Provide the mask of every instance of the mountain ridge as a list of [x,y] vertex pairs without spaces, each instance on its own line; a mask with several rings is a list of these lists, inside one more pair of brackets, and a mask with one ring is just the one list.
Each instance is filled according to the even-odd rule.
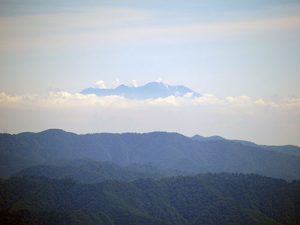
[[[159,168],[167,169],[171,169],[193,174],[203,172],[231,172],[254,173],[277,178],[281,178],[289,180],[300,178],[300,157],[295,155],[287,154],[290,150],[289,146],[276,147],[253,145],[247,145],[235,141],[210,139],[206,141],[198,141],[178,133],[157,132],[145,133],[122,133],[118,134],[110,133],[85,134],[81,135],[56,129],[52,129],[37,133],[22,133],[14,135],[0,134],[0,176],[5,177],[10,176],[26,168],[43,164],[50,163],[61,160],[71,160],[85,158],[92,159],[98,161],[110,161],[118,165],[125,166],[132,164],[151,164]],[[300,148],[293,146],[292,150],[298,154]]]

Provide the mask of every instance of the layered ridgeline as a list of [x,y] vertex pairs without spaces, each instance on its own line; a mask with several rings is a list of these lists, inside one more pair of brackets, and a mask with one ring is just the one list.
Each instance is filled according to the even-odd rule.
[[[175,133],[156,132],[141,134],[130,133],[118,134],[111,134],[107,133],[79,135],[55,129],[35,133],[21,133],[16,135],[0,134],[0,167],[1,177],[7,177],[19,173],[28,175],[37,173],[42,170],[34,168],[30,170],[22,171],[27,168],[43,165],[48,165],[43,168],[44,174],[53,174],[49,177],[55,178],[54,174],[69,174],[70,166],[67,162],[64,166],[65,161],[80,159],[88,159],[111,162],[114,166],[126,167],[127,174],[123,174],[121,180],[132,180],[140,177],[140,173],[144,177],[160,177],[179,174],[193,174],[209,172],[252,173],[289,180],[300,178],[300,166],[299,147],[293,146],[261,146],[250,142],[226,140],[220,137],[213,137],[207,138],[196,136],[191,138]],[[81,171],[93,171],[95,178],[95,182],[102,180],[101,175],[96,173],[104,173],[101,169],[87,166],[87,169]],[[153,174],[149,173],[152,169],[146,169],[153,166]],[[84,182],[91,182],[91,178]],[[76,167],[70,169],[76,171]],[[68,171],[62,173],[61,170]]]
[[0,224],[5,225],[11,224],[16,225],[26,224],[35,225],[41,224],[54,225],[163,225],[244,225],[300,225],[300,183],[295,181],[291,183],[281,180],[253,175],[206,174],[189,177],[181,177],[165,178],[157,180],[149,179],[141,179],[130,182],[106,181],[95,184],[87,184],[77,183],[69,179],[55,180],[34,177],[20,178],[11,178],[7,180],[0,180]]

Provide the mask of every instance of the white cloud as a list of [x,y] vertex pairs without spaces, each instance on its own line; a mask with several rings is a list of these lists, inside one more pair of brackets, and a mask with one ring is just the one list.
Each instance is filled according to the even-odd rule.
[[114,88],[120,85],[121,83],[119,79],[118,78],[116,79],[113,81],[112,80],[112,85]]
[[163,79],[160,77],[156,79],[156,82],[163,82]]
[[3,105],[9,104],[13,104],[18,103],[22,100],[22,96],[15,96],[9,95],[3,92],[0,92],[0,104],[5,104]]
[[[0,92],[0,106],[8,104],[12,104],[25,106],[28,104],[37,106],[52,106],[71,107],[69,106],[77,107],[84,106],[115,107],[138,107],[161,106],[175,106],[179,107],[196,106],[206,106],[204,105],[213,106],[232,107],[247,106],[255,108],[262,106],[287,108],[300,107],[300,98],[289,98],[285,100],[280,100],[276,102],[262,99],[254,99],[248,96],[230,96],[222,98],[211,94],[205,94],[199,97],[194,98],[190,93],[184,96],[171,96],[164,98],[141,100],[126,99],[126,98],[119,96],[104,96],[104,97],[93,95],[85,95],[78,93],[71,93],[64,91],[60,91],[58,92],[51,92],[47,95],[25,94],[27,95],[10,95],[4,92]],[[103,81],[98,81],[97,85],[103,88],[106,87]],[[137,85],[135,80],[133,85]]]
[[248,96],[237,96],[235,97],[229,96],[225,98],[228,103],[237,104],[247,104],[252,103],[252,101],[250,97]]
[[204,95],[203,95],[195,99],[195,104],[198,105],[198,104],[201,105],[221,105],[225,103],[226,102],[222,99],[215,96],[211,94],[206,94]]
[[191,92],[186,93],[183,97],[187,98],[191,98],[195,95]]
[[102,80],[98,80],[100,81],[96,81],[95,84],[97,87],[102,89],[106,89],[107,87],[104,81]]
[[290,98],[289,100],[288,98],[287,105],[290,106],[295,107],[293,106],[298,107],[300,106],[300,98]]
[[138,87],[138,81],[136,80],[132,80],[131,83],[132,86],[134,87]]

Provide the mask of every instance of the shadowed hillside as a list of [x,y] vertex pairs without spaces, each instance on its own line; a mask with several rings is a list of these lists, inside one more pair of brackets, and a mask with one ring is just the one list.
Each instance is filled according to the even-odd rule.
[[[197,140],[175,133],[156,132],[141,134],[128,133],[120,134],[108,134],[110,133],[78,135],[60,130],[53,129],[37,133],[23,133],[15,135],[1,134],[0,137],[1,175],[4,177],[14,174],[25,168],[42,164],[54,163],[61,160],[71,160],[83,158],[101,161],[109,161],[122,166],[127,166],[133,164],[145,165],[150,164],[158,168],[176,170],[192,174],[203,172],[229,172],[254,173],[277,178],[282,178],[290,180],[300,178],[300,157],[286,153],[282,150],[278,152],[278,148],[246,144],[239,142],[212,138],[207,140]],[[300,148],[293,146],[293,151]]]

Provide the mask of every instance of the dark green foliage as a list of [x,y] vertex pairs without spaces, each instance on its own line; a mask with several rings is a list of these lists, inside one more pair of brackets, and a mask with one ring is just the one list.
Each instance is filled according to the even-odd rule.
[[93,224],[102,225],[112,225],[114,224],[106,214],[100,213],[89,213],[78,211],[40,211],[38,212],[27,210],[10,211],[4,210],[0,212],[0,224],[7,225],[24,225],[22,224],[31,225],[79,225]]
[[73,224],[96,224],[133,225],[137,224],[152,225],[191,225],[233,225],[237,224],[254,225],[300,225],[300,183],[297,181],[289,183],[285,181],[254,175],[228,174],[204,174],[191,177],[175,177],[156,180],[150,179],[141,179],[130,182],[106,181],[95,184],[80,184],[69,179],[55,180],[44,178],[12,178],[0,181],[0,224],[6,225],[11,224]]
[[183,174],[182,172],[173,170],[159,169],[151,165],[139,165],[135,164],[128,166],[120,166],[111,162],[99,162],[87,159],[83,159],[79,160],[75,160],[64,162],[57,163],[53,165],[42,165],[28,168],[23,170],[16,174],[18,176],[33,176],[37,177],[58,178],[70,178],[76,181],[84,183],[95,183],[100,182],[106,180],[111,180],[130,181],[135,180],[139,178],[154,178],[165,177],[174,175]]
[[101,161],[109,161],[119,165],[126,166],[133,164],[145,165],[150,164],[160,168],[181,171],[190,174],[195,174],[201,172],[225,172],[254,173],[277,178],[281,178],[289,180],[300,179],[300,158],[297,153],[300,148],[295,146],[273,147],[259,146],[252,143],[237,141],[229,141],[218,137],[208,138],[189,138],[176,133],[172,133],[156,132],[144,134],[104,134],[96,134],[78,135],[54,129],[38,133],[23,133],[16,135],[0,134],[0,177],[8,177],[26,168],[40,164],[50,164],[62,160],[71,160],[85,158]]

